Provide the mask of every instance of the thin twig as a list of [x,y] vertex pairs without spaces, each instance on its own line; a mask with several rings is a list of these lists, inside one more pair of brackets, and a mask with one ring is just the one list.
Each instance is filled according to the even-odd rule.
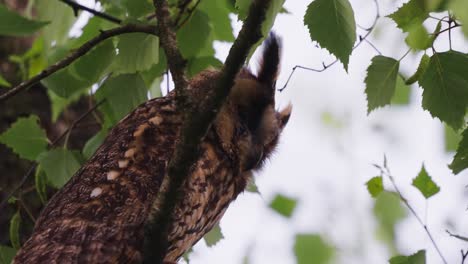
[[459,235],[451,233],[449,230],[446,230],[447,233],[452,237],[459,239],[463,241],[468,242],[468,237],[466,237]]
[[[281,92],[286,88],[294,73],[296,69],[302,69],[315,72],[322,72],[326,70],[338,62],[338,58],[337,58],[332,62],[326,65],[323,61],[322,63],[322,67],[321,69],[317,69],[303,66],[299,65],[294,66],[286,82],[283,86],[283,87],[277,90]],[[368,37],[372,32],[377,22],[380,17],[379,5],[377,0],[374,0],[375,5],[376,9],[376,15],[372,24],[369,28],[363,29],[368,32],[363,36],[360,36],[359,39],[358,43],[352,48],[353,51],[361,45]]]
[[68,5],[73,9],[75,16],[79,15],[78,14],[78,11],[81,10],[88,12],[96,16],[107,20],[117,24],[121,24],[123,20],[114,17],[108,14],[89,8],[78,3],[73,1],[67,0],[58,0]]
[[108,30],[101,31],[99,35],[88,41],[78,48],[70,53],[68,56],[54,64],[45,69],[40,73],[32,78],[21,83],[15,87],[0,95],[0,103],[11,97],[35,84],[61,69],[62,69],[69,65],[77,59],[84,55],[100,43],[109,38],[126,33],[141,32],[150,34],[157,35],[157,30],[155,26],[149,25],[144,25],[129,24]]
[[36,221],[36,219],[33,214],[29,208],[26,203],[25,204],[22,198],[22,195],[20,195],[18,201],[19,205],[23,208],[26,213],[32,221],[34,224]]
[[[86,118],[89,114],[93,112],[101,105],[105,102],[105,99],[100,101],[91,108],[89,109],[84,113],[77,119],[58,137],[53,141],[51,142],[49,147],[53,147],[66,135],[79,123]],[[15,192],[19,190],[22,186],[32,174],[35,170],[38,164],[34,163],[22,178],[18,185],[14,188],[13,189],[0,204],[0,209],[1,209],[7,204],[9,199],[13,196]]]
[[392,176],[388,166],[384,165],[385,170],[381,169],[382,174],[387,176],[392,184],[400,199],[406,206],[417,220],[424,229],[431,242],[435,248],[443,262],[443,263],[447,264],[447,262],[439,248],[433,237],[426,224],[422,221],[421,217],[417,214],[413,207],[409,204],[408,200],[403,196],[396,184],[393,176]]
[[461,250],[462,260],[461,264],[464,264],[466,259],[467,259],[468,255],[468,249],[465,253],[464,251],[463,249]]
[[174,20],[174,25],[178,25],[180,21],[180,20],[185,12],[185,10],[189,4],[190,4],[192,0],[182,0],[182,2],[178,4],[178,7],[179,11],[175,19]]

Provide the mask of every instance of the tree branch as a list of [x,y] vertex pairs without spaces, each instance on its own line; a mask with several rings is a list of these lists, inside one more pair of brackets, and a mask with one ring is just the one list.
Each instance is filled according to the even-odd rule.
[[[167,247],[168,231],[172,218],[172,213],[178,201],[183,195],[179,191],[187,176],[192,165],[198,157],[198,146],[218,112],[233,86],[235,77],[244,64],[251,49],[262,37],[261,26],[265,18],[266,11],[271,1],[267,0],[252,1],[248,16],[236,40],[231,48],[223,69],[214,79],[205,80],[206,84],[210,93],[204,98],[193,98],[193,101],[189,101],[188,108],[183,109],[185,115],[180,137],[180,141],[176,145],[175,150],[168,167],[167,188],[161,188],[161,207],[145,227],[145,234],[144,253],[145,263],[162,263]],[[176,71],[172,68],[177,65],[169,64],[172,73],[183,75],[183,65]],[[162,35],[169,30],[167,22],[165,20],[166,29],[159,27],[161,43],[163,43]],[[155,8],[164,7],[164,3],[158,3]],[[170,51],[166,50],[170,62]],[[155,0],[155,2],[164,2],[166,1]],[[158,22],[162,22],[158,15]],[[200,100],[202,104],[194,101]]]
[[70,0],[58,0],[68,5],[73,9],[75,16],[79,15],[78,14],[78,10],[83,10],[88,12],[94,15],[95,16],[102,18],[117,24],[121,24],[123,20],[114,17],[108,14],[89,8],[78,3]]
[[183,57],[177,45],[176,35],[173,29],[173,24],[170,18],[169,8],[166,0],[155,0],[153,1],[155,8],[156,16],[158,20],[158,29],[160,33],[160,42],[166,54],[168,66],[172,76],[175,86],[176,96],[178,105],[185,105],[186,101],[185,95],[185,91],[188,83],[185,74],[186,61]]
[[77,59],[84,55],[100,43],[107,39],[121,34],[137,32],[142,32],[150,34],[157,35],[157,30],[155,26],[149,25],[143,25],[130,24],[108,30],[102,31],[99,35],[85,43],[77,49],[70,53],[68,56],[54,64],[45,69],[40,73],[32,78],[21,83],[15,87],[0,95],[0,103],[35,84],[61,69],[62,69],[69,65]]

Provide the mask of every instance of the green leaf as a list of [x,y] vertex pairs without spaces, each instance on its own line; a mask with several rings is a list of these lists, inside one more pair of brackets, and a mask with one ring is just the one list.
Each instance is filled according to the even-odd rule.
[[36,191],[42,203],[45,204],[47,201],[47,177],[45,173],[42,169],[40,165],[39,164],[36,168],[35,177],[35,183]]
[[252,1],[250,0],[235,0],[235,7],[238,13],[238,19],[244,21],[247,17],[249,8]]
[[462,25],[462,29],[466,37],[468,38],[468,2],[465,0],[453,0],[451,1],[450,2],[450,9]]
[[227,0],[207,0],[205,1],[201,1],[197,9],[199,9],[207,14],[211,23],[210,23],[213,29],[214,39],[224,41],[233,42],[235,38],[234,39],[233,31],[230,18],[229,19],[230,9],[229,11]]
[[413,26],[417,25],[421,25],[425,21],[429,14],[426,10],[425,5],[425,0],[411,0],[405,4],[392,14],[387,17],[393,19],[399,28],[406,32],[410,31]]
[[460,134],[459,134],[450,127],[448,125],[444,124],[445,146],[445,151],[448,152],[456,151],[459,144],[462,138]]
[[[99,35],[101,30],[107,30],[114,27],[116,25],[106,20],[99,17],[93,16],[88,21],[86,25],[82,28],[82,32],[79,37],[72,40],[72,48],[77,48],[82,45],[86,42]],[[138,1],[133,1],[136,2]]]
[[297,203],[297,200],[285,196],[280,194],[277,194],[270,204],[270,208],[274,210],[278,213],[286,217],[291,217],[293,213]]
[[465,169],[468,168],[468,128],[467,128],[463,131],[462,136],[462,138],[458,146],[458,148],[454,158],[452,162],[449,166],[450,170],[451,169],[455,175],[459,173]]
[[144,15],[146,15],[154,11],[154,7],[150,1],[144,0],[137,0],[139,1],[131,0],[121,0],[122,5],[124,6],[127,11],[129,16],[134,18],[138,18]]
[[8,87],[12,85],[8,82],[8,81],[3,78],[4,77],[0,75],[0,86],[3,86]]
[[408,85],[410,85],[418,81],[424,74],[428,66],[429,66],[430,58],[427,54],[424,54],[421,58],[419,65],[416,72],[410,77],[407,79],[405,83]]
[[45,151],[48,143],[45,131],[38,125],[39,117],[32,115],[26,118],[20,118],[6,131],[0,135],[0,142],[6,145],[12,149],[17,154],[22,158],[30,160],[35,160],[41,152]]
[[208,233],[205,234],[204,239],[208,247],[211,247],[215,245],[224,238],[223,233],[222,235],[221,229],[218,222]]
[[96,151],[99,147],[104,141],[108,133],[108,132],[105,128],[97,133],[87,141],[83,148],[82,152],[85,158],[87,159],[91,158]]
[[398,75],[397,79],[395,92],[391,100],[391,104],[398,105],[408,105],[410,100],[410,95],[411,91],[409,86],[405,84],[405,80],[404,82],[402,75]]
[[320,235],[314,234],[297,234],[295,238],[294,252],[296,256],[297,264],[312,264],[310,263],[318,264],[322,264],[329,263],[333,258],[335,254],[335,248],[323,240]]
[[431,58],[427,69],[419,82],[423,89],[423,108],[429,111],[433,117],[437,117],[455,129],[459,129],[463,124],[467,106],[468,106],[468,74],[466,74],[466,68],[468,68],[468,55],[457,52],[450,51],[442,53],[435,53]]
[[81,166],[77,158],[72,151],[65,149],[54,149],[49,151],[42,153],[38,158],[39,163],[44,170],[47,176],[48,180],[53,186],[57,188],[61,188],[73,175]]
[[104,112],[107,118],[113,123],[117,122],[140,104],[147,100],[147,88],[142,78],[139,74],[127,74],[116,76],[105,81],[103,85],[98,90],[96,94],[98,101],[105,99],[107,99],[103,106]]
[[37,14],[39,19],[51,22],[46,26],[42,32],[47,49],[48,48],[55,45],[55,46],[64,44],[68,39],[68,34],[72,26],[76,19],[72,8],[65,4],[58,1],[35,1],[36,8]]
[[372,178],[366,183],[368,191],[374,199],[375,198],[380,194],[380,193],[384,191],[382,176],[376,176]]
[[187,67],[189,76],[193,76],[202,71],[210,67],[215,68],[221,68],[224,64],[216,58],[214,57],[198,57],[190,60]]
[[155,64],[149,69],[140,73],[145,82],[146,86],[150,86],[154,81],[156,78],[160,78],[167,69],[167,63],[166,56],[164,51],[161,47],[159,50],[159,60],[157,64]]
[[17,13],[9,10],[2,4],[0,4],[0,35],[11,36],[25,36],[30,35],[34,33],[41,28],[49,23],[47,22],[30,20],[21,16]]
[[177,41],[182,54],[186,58],[190,58],[195,56],[207,45],[211,30],[210,21],[208,16],[203,12],[196,9],[189,21],[186,22],[177,32]]
[[54,92],[58,96],[65,98],[69,98],[75,94],[80,92],[90,87],[93,83],[93,81],[89,79],[79,79],[73,76],[73,75],[70,71],[70,67],[66,68],[58,71],[45,79],[41,81],[43,85]]
[[246,191],[248,192],[260,194],[258,187],[256,184],[255,179],[254,177],[250,177],[247,183]]
[[21,247],[19,235],[19,229],[21,221],[21,217],[19,211],[17,211],[12,217],[10,220],[10,224],[9,231],[10,241],[14,249],[18,250]]
[[157,64],[159,59],[159,38],[150,34],[142,33],[130,33],[119,36],[119,40],[117,47],[119,52],[114,62],[113,69],[114,73],[133,73],[150,69],[152,65]]
[[51,103],[52,117],[52,121],[56,123],[57,119],[66,107],[75,102],[77,102],[86,91],[84,90],[79,91],[71,95],[67,98],[65,98],[61,97],[56,94],[50,89],[48,89],[47,92]]
[[347,72],[349,59],[352,52],[353,46],[356,39],[356,25],[353,10],[348,0],[314,0],[308,7],[304,19],[304,24],[309,28],[309,32],[312,40],[317,41],[320,45],[338,58],[343,64]]
[[425,264],[426,262],[426,254],[425,250],[419,250],[418,252],[412,255],[408,256],[398,256],[392,257],[389,261],[390,264]]
[[413,179],[412,185],[418,189],[426,199],[427,199],[438,193],[441,190],[428,174],[424,166],[425,165],[423,165],[420,172],[417,177]]
[[396,224],[402,220],[408,215],[405,209],[402,205],[399,197],[396,193],[385,191],[378,195],[374,205],[373,212],[378,222],[378,227],[377,231],[379,239],[385,242],[389,248],[393,252],[397,252],[395,244],[395,237],[396,239],[395,228]]
[[0,245],[0,264],[10,264],[16,254],[16,250],[13,248],[6,246]]
[[411,27],[408,32],[409,33],[405,40],[408,46],[415,50],[425,50],[431,47],[432,45],[432,35],[429,35],[429,34],[426,29],[422,24],[418,24]]
[[366,86],[365,91],[367,95],[368,105],[368,113],[377,108],[385,105],[390,104],[392,98],[394,94],[395,90],[399,67],[399,61],[392,58],[386,57],[380,55],[374,57],[370,65],[367,70],[367,76],[365,80]]
[[107,70],[112,63],[116,54],[114,46],[111,40],[107,40],[102,43],[74,62],[69,68],[71,74],[79,80],[88,80],[88,82],[96,82],[100,80],[102,76]]

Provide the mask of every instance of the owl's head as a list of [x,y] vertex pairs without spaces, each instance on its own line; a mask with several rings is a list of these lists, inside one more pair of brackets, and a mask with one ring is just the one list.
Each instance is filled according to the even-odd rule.
[[265,160],[269,157],[277,145],[281,133],[288,121],[293,107],[290,105],[280,110],[276,110],[275,103],[276,80],[279,72],[281,46],[280,39],[272,33],[266,40],[264,44],[262,57],[260,61],[259,69],[256,74],[252,73],[248,68],[243,68],[238,75],[227,101],[221,110],[215,122],[215,128],[220,136],[222,144],[237,149],[240,162],[241,171],[247,171],[260,168]]

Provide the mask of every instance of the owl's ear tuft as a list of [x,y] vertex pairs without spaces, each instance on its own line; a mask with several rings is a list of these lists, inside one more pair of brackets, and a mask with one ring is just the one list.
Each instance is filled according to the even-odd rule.
[[265,84],[269,87],[274,86],[279,72],[281,45],[281,41],[272,31],[266,41],[265,39],[264,45],[262,58],[261,58],[259,70],[257,76],[257,80],[261,83]]
[[281,130],[285,127],[289,120],[292,110],[292,105],[290,102],[287,106],[280,111],[278,113],[279,126]]

